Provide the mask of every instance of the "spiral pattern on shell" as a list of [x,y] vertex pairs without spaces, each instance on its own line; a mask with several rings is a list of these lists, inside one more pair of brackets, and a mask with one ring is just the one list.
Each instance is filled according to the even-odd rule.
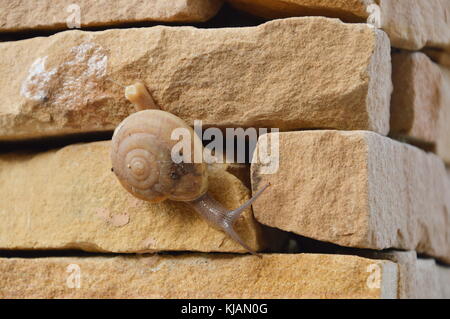
[[112,141],[111,159],[114,172],[123,186],[131,193],[137,197],[152,202],[156,202],[168,199],[179,201],[191,201],[206,193],[208,187],[207,180],[207,170],[205,163],[175,163],[171,157],[172,148],[178,141],[171,139],[172,131],[177,128],[185,128],[190,132],[192,141],[201,145],[201,141],[193,131],[184,121],[172,114],[158,110],[146,110],[132,114],[121,123],[115,130]]

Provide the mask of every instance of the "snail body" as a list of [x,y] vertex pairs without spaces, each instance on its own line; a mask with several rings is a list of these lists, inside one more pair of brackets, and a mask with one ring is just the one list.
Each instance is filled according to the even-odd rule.
[[[159,202],[164,200],[183,201],[193,208],[214,227],[223,231],[253,254],[257,254],[249,246],[245,244],[234,228],[234,224],[237,219],[267,187],[267,185],[259,191],[247,202],[235,210],[228,210],[212,197],[208,191],[207,164],[201,161],[197,163],[196,158],[201,158],[203,151],[203,147],[200,140],[191,127],[178,117],[170,113],[156,109],[148,109],[132,114],[119,124],[115,131],[112,139],[111,158],[113,171],[124,188],[138,198],[151,202]],[[189,135],[190,150],[189,154],[179,154],[183,161],[173,161],[173,148],[179,142],[171,137],[175,129],[181,129]],[[133,98],[126,97],[141,109],[149,105],[155,105],[148,91],[141,85],[127,87],[126,92],[133,92]]]

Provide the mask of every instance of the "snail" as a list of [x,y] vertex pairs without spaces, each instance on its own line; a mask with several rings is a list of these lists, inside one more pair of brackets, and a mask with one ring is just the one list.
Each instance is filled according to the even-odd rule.
[[[208,191],[207,163],[194,161],[195,156],[202,156],[203,146],[200,139],[191,127],[180,118],[170,113],[158,109],[150,94],[142,83],[138,83],[125,88],[125,97],[141,110],[130,115],[118,125],[113,134],[111,152],[112,170],[124,188],[137,198],[151,202],[160,202],[165,200],[180,201],[187,203],[214,227],[223,231],[253,255],[258,255],[241,238],[235,230],[234,225],[237,219],[261,194],[269,185],[265,186],[239,208],[230,211],[223,207]],[[177,141],[170,138],[173,130],[181,128],[190,135],[191,154],[178,154],[184,159],[178,163],[172,160],[172,152]]]

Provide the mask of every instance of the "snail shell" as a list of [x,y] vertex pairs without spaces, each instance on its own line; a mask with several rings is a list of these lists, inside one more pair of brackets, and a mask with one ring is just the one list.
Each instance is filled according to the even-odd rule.
[[[206,193],[208,188],[207,167],[206,163],[194,163],[194,158],[201,158],[203,148],[200,140],[191,127],[186,124],[183,120],[172,114],[161,110],[145,110],[133,114],[128,117],[116,128],[112,140],[111,158],[113,170],[123,187],[135,196],[146,201],[157,202],[167,199],[178,201],[193,201]],[[180,141],[171,139],[172,132],[178,128],[184,128],[190,133],[191,151],[189,155],[183,154],[184,160],[180,163],[175,163],[171,158],[172,148]]]

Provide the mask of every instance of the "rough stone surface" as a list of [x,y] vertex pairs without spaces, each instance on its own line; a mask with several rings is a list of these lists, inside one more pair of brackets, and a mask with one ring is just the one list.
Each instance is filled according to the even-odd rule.
[[[61,149],[41,153],[25,154],[12,153],[0,156],[0,245],[0,249],[81,249],[89,251],[122,252],[177,251],[203,251],[246,252],[241,247],[222,232],[211,227],[185,204],[178,202],[165,202],[154,204],[136,199],[122,188],[112,172],[109,156],[110,142],[106,141],[68,146]],[[229,173],[219,163],[209,168],[210,190],[213,196],[229,209],[236,208],[249,198],[249,191],[238,178]],[[258,251],[266,246],[261,228],[255,221],[249,208],[237,225],[238,231],[249,245]],[[271,245],[281,244],[281,237],[271,238]]]
[[410,251],[399,251],[379,252],[370,251],[362,255],[367,258],[373,258],[392,261],[398,265],[398,298],[403,299],[420,299],[433,298],[437,299],[450,298],[450,267],[439,265],[432,259],[427,259],[417,258],[416,252]]
[[[222,5],[222,0],[151,0],[147,1],[135,0],[79,0],[75,2],[70,0],[42,0],[38,2],[25,0],[0,0],[0,32],[13,32],[33,30],[60,30],[73,28],[77,14],[79,13],[81,27],[94,27],[145,22],[202,22],[208,20],[214,16]],[[79,9],[73,5],[78,5]]]
[[435,64],[424,54],[419,52],[413,53],[405,53],[393,53],[392,58],[393,70],[392,74],[394,89],[391,101],[391,134],[398,134],[430,143],[435,143],[437,139],[439,116],[442,105],[442,76],[440,68]]
[[277,127],[283,130],[304,128],[365,129],[387,134],[389,129],[389,105],[392,88],[389,40],[383,32],[361,24],[345,24],[337,20],[317,17],[276,20],[256,27],[215,29],[198,29],[191,27],[157,27],[96,32],[66,31],[47,38],[37,38],[0,44],[0,94],[2,101],[0,108],[0,141],[85,132],[112,130],[122,119],[135,110],[124,98],[122,88],[107,79],[124,84],[130,84],[140,79],[145,82],[160,107],[183,118],[191,125],[195,119],[202,120],[204,126],[233,127],[240,126]]
[[439,48],[450,50],[450,2],[446,0],[436,0],[430,1],[414,0],[300,0],[227,0],[238,8],[249,12],[255,15],[267,18],[278,18],[311,15],[322,15],[341,18],[346,21],[359,22],[366,21],[382,29],[387,32],[394,47],[411,50],[419,50],[425,47]]
[[252,164],[252,188],[257,189],[268,181],[272,185],[253,206],[256,219],[264,224],[311,238],[350,247],[376,249],[394,248],[417,251],[450,262],[450,185],[443,162],[433,154],[429,154],[415,147],[395,141],[372,132],[358,131],[351,132],[339,131],[319,131],[276,133],[262,136],[258,142],[257,150],[267,142],[267,138],[277,134],[279,138],[279,168],[277,173],[264,175],[260,173],[264,165],[256,163]]
[[393,79],[394,89],[391,101],[391,135],[405,137],[415,144],[427,143],[433,146],[432,149],[446,162],[450,164],[450,69],[432,62],[425,54],[419,52],[413,53],[394,53],[392,57],[393,69]]
[[434,294],[434,289],[437,289],[437,286],[431,288],[435,288],[428,290],[423,286],[419,285],[419,276],[422,276],[417,271],[417,264],[419,263],[416,252],[406,251],[408,252],[392,251],[390,252],[370,252],[369,254],[372,258],[377,255],[381,259],[391,260],[398,265],[398,297],[401,299],[416,299],[431,293]]
[[443,51],[431,49],[426,49],[422,51],[425,52],[432,60],[441,65],[448,67],[450,67],[450,53]]
[[436,153],[448,164],[450,164],[450,67],[440,67],[442,75],[442,82],[441,101],[442,105],[439,117],[438,130],[438,135],[436,143]]
[[448,166],[446,167],[447,173],[447,174],[450,180],[450,166]]
[[[389,261],[374,260],[353,256],[312,254],[280,255],[265,255],[261,258],[253,256],[203,255],[160,256],[156,255],[136,257],[42,258],[36,259],[4,258],[0,259],[0,298],[7,298],[397,298],[397,265]],[[80,288],[68,288],[77,286],[76,275],[80,278]]]
[[417,271],[416,290],[417,288],[417,298],[424,299],[443,299],[441,298],[450,299],[450,268],[441,266],[437,266],[435,261],[432,259],[418,259],[416,267]]
[[381,23],[380,27],[388,33],[394,47],[410,50],[419,50],[425,47],[440,48],[450,52],[450,1],[446,0],[435,0],[431,1],[415,0],[377,0],[380,8]]

